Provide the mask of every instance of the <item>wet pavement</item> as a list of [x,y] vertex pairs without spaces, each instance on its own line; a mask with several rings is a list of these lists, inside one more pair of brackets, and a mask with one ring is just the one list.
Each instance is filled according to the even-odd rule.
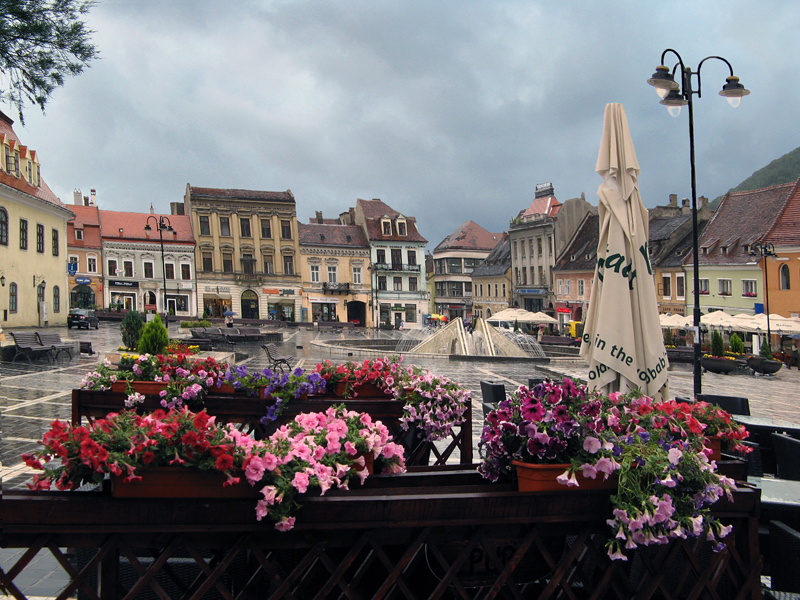
[[[0,362],[0,472],[4,489],[23,488],[33,474],[20,460],[21,453],[32,450],[53,419],[70,420],[71,390],[78,387],[83,376],[108,352],[117,351],[121,341],[118,323],[102,322],[97,331],[57,329],[63,338],[91,342],[96,353],[92,356],[84,354],[71,359],[64,355],[54,364],[41,360],[30,365],[26,361]],[[581,380],[587,376],[587,365],[576,359],[554,359],[547,365],[519,362],[501,362],[492,360],[456,361],[431,356],[417,357],[406,355],[404,361],[450,377],[473,392],[473,444],[475,460],[482,418],[480,381],[487,380],[504,383],[507,390],[526,383],[529,377],[566,376]],[[773,376],[703,374],[703,393],[748,397],[752,415],[779,418],[799,423],[800,370],[783,368]],[[349,360],[348,356],[332,355],[324,347],[311,342],[357,338],[370,339],[398,339],[403,332],[366,330],[328,331],[289,328],[283,329],[284,339],[280,352],[296,357],[295,365],[309,369],[328,357],[335,362]],[[50,554],[41,555],[15,582],[30,597],[50,597],[58,591],[60,569]],[[670,370],[670,391],[675,396],[692,397],[693,380],[690,364],[677,364]],[[267,365],[266,356],[258,344],[237,344],[237,362],[259,370]],[[22,551],[0,550],[0,567],[6,570]],[[171,337],[181,337],[185,332],[172,325],[170,329]],[[376,350],[370,356],[383,354]]]

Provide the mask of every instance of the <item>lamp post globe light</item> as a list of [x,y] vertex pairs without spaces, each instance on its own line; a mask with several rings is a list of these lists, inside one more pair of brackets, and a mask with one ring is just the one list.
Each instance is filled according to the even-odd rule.
[[[731,106],[737,107],[744,96],[751,93],[739,82],[739,78],[734,75],[732,65],[725,59],[718,56],[710,56],[703,59],[695,71],[685,65],[677,51],[667,48],[661,55],[661,63],[647,82],[653,86],[661,99],[660,103],[666,106],[671,116],[678,117],[682,106],[688,106],[689,122],[691,181],[692,203],[693,276],[694,298],[693,321],[694,336],[693,387],[695,397],[702,392],[702,361],[700,337],[699,260],[695,156],[693,102],[693,95],[701,96],[702,89],[700,73],[703,65],[708,60],[714,59],[724,62],[728,67],[730,73],[719,94],[727,99]],[[672,54],[678,61],[671,71],[664,63],[668,54]],[[693,77],[696,81],[697,89],[693,89]],[[676,74],[680,76],[680,83],[674,79]]]
[[764,259],[764,279],[765,301],[765,307],[767,330],[767,343],[771,346],[771,339],[769,299],[768,280],[768,272],[767,257],[777,257],[774,248],[774,244],[767,242],[757,242],[751,245],[750,251],[750,255],[757,256]]
[[163,302],[162,306],[164,311],[164,325],[168,328],[167,290],[164,254],[163,234],[166,230],[172,232],[174,230],[168,217],[162,216],[148,215],[144,229],[148,234],[152,229],[150,222],[151,218],[154,221],[159,233],[162,268],[163,284]]

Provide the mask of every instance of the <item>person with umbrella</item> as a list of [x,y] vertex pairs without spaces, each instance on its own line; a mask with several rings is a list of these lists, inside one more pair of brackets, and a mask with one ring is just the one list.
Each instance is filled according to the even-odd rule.
[[223,313],[224,317],[224,321],[226,325],[229,329],[233,327],[233,317],[235,313],[231,310],[227,310]]

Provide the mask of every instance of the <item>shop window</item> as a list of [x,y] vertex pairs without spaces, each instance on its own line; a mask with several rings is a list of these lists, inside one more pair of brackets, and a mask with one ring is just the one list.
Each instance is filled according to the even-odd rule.
[[416,323],[417,310],[415,304],[405,304],[405,323]]

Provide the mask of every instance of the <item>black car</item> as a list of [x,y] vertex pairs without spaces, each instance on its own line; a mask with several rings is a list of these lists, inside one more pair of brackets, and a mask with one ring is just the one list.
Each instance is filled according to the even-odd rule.
[[99,320],[96,315],[95,311],[86,309],[71,309],[69,313],[67,322],[68,328],[75,326],[79,328],[83,327],[89,329],[90,327],[99,328]]

